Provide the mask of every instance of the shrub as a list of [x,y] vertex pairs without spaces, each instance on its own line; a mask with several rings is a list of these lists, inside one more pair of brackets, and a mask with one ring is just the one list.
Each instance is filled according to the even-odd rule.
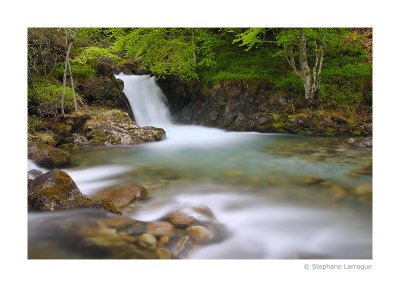
[[[28,87],[28,106],[31,107],[30,112],[32,114],[36,114],[41,117],[50,116],[58,116],[60,112],[61,108],[61,103],[62,85],[60,84],[57,85],[47,80],[41,80],[34,83]],[[64,103],[65,112],[70,112],[74,110],[73,93],[70,87],[66,87]],[[80,100],[79,94],[75,93],[78,103]]]

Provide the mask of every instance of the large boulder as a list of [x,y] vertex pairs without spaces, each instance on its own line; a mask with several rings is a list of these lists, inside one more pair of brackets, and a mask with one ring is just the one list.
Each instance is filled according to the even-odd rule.
[[31,209],[45,211],[67,209],[86,207],[90,207],[99,208],[114,213],[120,213],[118,209],[108,200],[102,200],[96,201],[83,195],[71,177],[64,171],[56,169],[39,176],[28,183],[28,205]]
[[36,143],[28,142],[28,158],[33,160],[36,164],[42,167],[49,168],[56,168],[66,166],[69,162],[71,157],[70,153],[64,150],[42,143]]
[[160,128],[150,127],[139,127],[136,123],[131,120],[128,114],[118,109],[108,110],[102,110],[100,109],[93,112],[90,120],[85,123],[81,132],[85,136],[87,137],[88,141],[91,145],[104,145],[127,144],[139,144],[147,142],[159,141],[165,139],[166,134],[164,130]]
[[53,170],[38,177],[29,183],[28,194],[28,203],[32,208],[40,210],[70,209],[75,207],[88,206],[92,200],[84,196],[70,176],[65,172],[61,170]]

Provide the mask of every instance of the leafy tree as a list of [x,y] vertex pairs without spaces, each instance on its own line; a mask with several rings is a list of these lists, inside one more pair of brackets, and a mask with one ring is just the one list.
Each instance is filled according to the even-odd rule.
[[276,43],[281,49],[276,55],[284,55],[293,72],[302,82],[304,89],[304,94],[306,99],[314,99],[320,88],[322,68],[324,60],[324,55],[327,45],[337,45],[345,31],[343,29],[321,28],[299,28],[275,29],[275,41],[269,41],[264,38],[268,29],[260,28],[251,28],[237,35],[237,39],[233,42],[241,42],[240,46],[247,46],[247,50],[259,46],[263,43]]
[[42,77],[48,77],[59,65],[63,60],[65,54],[64,41],[64,36],[60,29],[52,28],[28,28],[28,81],[30,85],[33,82],[35,78]]
[[184,28],[137,28],[133,29],[111,29],[110,34],[115,40],[110,51],[124,53],[125,58],[133,58],[134,60],[142,63],[149,68],[151,72],[156,74],[161,77],[170,76],[176,76],[183,80],[198,79],[197,69],[212,66],[214,54],[213,55],[212,46],[213,36],[204,29]]

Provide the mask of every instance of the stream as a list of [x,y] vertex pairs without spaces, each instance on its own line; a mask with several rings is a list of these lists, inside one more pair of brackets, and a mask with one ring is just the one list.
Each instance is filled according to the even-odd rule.
[[[136,122],[141,126],[151,125],[164,128],[168,137],[164,141],[132,146],[113,146],[77,152],[73,155],[72,166],[64,170],[75,180],[83,194],[89,195],[106,186],[134,183],[142,185],[148,190],[150,199],[142,202],[136,202],[123,211],[124,215],[143,221],[155,220],[168,213],[184,207],[203,205],[208,206],[229,232],[229,236],[221,242],[206,245],[189,253],[187,258],[200,259],[294,259],[302,258],[355,259],[372,259],[372,205],[370,200],[357,196],[358,187],[372,184],[372,174],[354,172],[372,164],[372,149],[358,148],[348,143],[346,138],[334,137],[330,138],[248,132],[228,132],[220,129],[197,126],[177,125],[171,122],[165,97],[157,86],[153,77],[117,75],[125,84],[125,92],[133,109]],[[61,248],[55,241],[71,240],[54,234],[46,228],[38,228],[51,218],[61,223],[73,218],[82,223],[86,221],[84,211],[67,211],[69,212],[40,213],[30,212],[28,216],[29,251],[41,250],[44,241],[51,248]],[[53,251],[66,257],[79,258],[79,254],[66,250]],[[29,168],[38,168],[29,161]]]

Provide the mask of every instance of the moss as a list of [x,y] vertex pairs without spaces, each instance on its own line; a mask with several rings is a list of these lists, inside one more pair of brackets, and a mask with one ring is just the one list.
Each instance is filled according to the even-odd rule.
[[121,214],[121,211],[117,209],[114,205],[111,200],[107,199],[102,199],[104,200],[101,200],[94,202],[92,206],[95,208],[102,209],[111,213],[117,214]]
[[325,135],[328,136],[334,136],[336,133],[334,128],[327,128],[325,132]]
[[363,133],[359,130],[354,130],[353,132],[352,130],[352,135],[355,136],[361,136],[362,134]]
[[71,158],[71,154],[64,150],[50,146],[50,145],[39,143],[34,144],[33,142],[28,145],[28,157],[33,160],[39,165],[48,168],[52,168],[64,166],[68,164]]
[[55,145],[59,142],[57,141],[56,140],[54,134],[50,133],[46,133],[42,132],[40,133],[36,133],[36,141],[42,143],[52,146],[57,146]]

